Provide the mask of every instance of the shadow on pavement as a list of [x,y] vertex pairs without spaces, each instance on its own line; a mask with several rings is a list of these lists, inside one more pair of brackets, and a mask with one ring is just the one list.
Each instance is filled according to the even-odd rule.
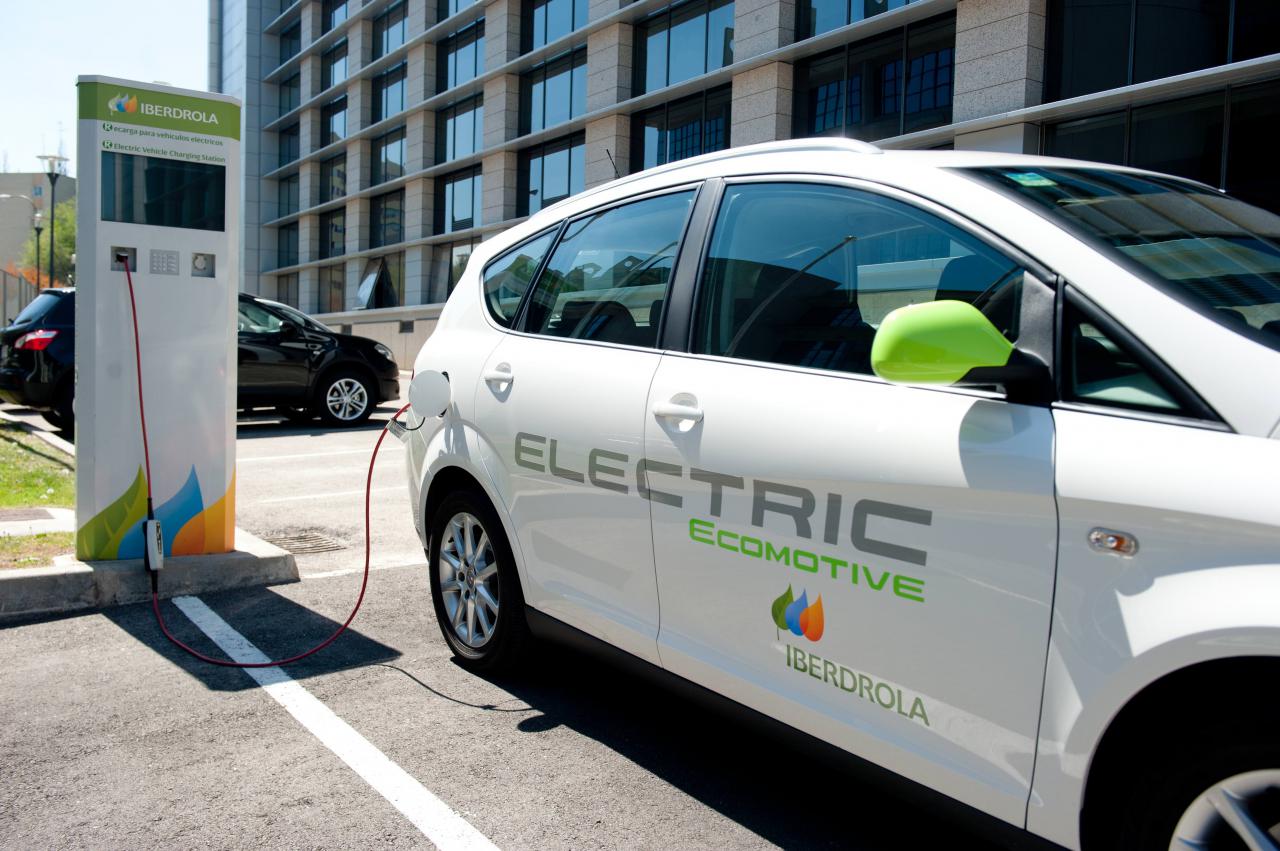
[[242,415],[238,418],[236,430],[237,439],[251,439],[287,436],[320,436],[336,432],[376,432],[383,428],[387,420],[401,407],[397,404],[384,404],[374,409],[371,418],[357,425],[341,427],[332,427],[325,425],[318,419],[310,422],[300,423],[270,415]]
[[[285,658],[307,650],[332,634],[340,624],[267,589],[255,588],[200,595],[200,599],[263,653],[274,659]],[[100,613],[121,629],[214,691],[236,691],[258,687],[243,670],[216,666],[199,661],[169,642],[156,623],[151,607],[148,603],[104,610]],[[333,672],[393,661],[401,656],[399,651],[366,637],[350,627],[339,639],[315,655],[283,668],[294,680],[302,680]],[[170,601],[161,601],[161,608],[166,624],[175,637],[202,653],[215,658],[227,658],[225,653],[208,638]]]
[[[657,777],[765,839],[784,848],[856,848],[861,850],[914,848],[1004,848],[1006,836],[984,836],[986,824],[948,806],[939,807],[931,794],[921,793],[912,786],[886,788],[874,773],[853,771],[834,754],[817,747],[806,737],[752,722],[663,685],[663,681],[629,672],[609,662],[567,647],[540,642],[535,657],[517,674],[485,678],[526,703],[533,711],[516,725],[522,732],[535,736],[563,726],[605,745]],[[531,711],[525,707],[468,704],[448,696],[413,677],[422,687],[449,700],[484,711]]]

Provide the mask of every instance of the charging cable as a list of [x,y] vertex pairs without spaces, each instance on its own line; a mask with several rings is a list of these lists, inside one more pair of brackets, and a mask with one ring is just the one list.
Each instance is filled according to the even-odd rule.
[[[159,626],[166,638],[176,646],[200,661],[217,666],[236,668],[262,668],[288,665],[313,655],[335,641],[348,627],[356,616],[363,602],[369,577],[371,552],[370,509],[372,476],[378,452],[389,429],[410,406],[406,404],[395,413],[379,433],[370,461],[366,482],[364,505],[364,533],[365,545],[363,575],[357,600],[348,617],[328,638],[306,651],[282,660],[250,663],[242,663],[208,656],[191,647],[172,634],[164,620],[159,603],[158,588],[158,576],[163,557],[163,541],[159,525],[154,516],[152,497],[152,484],[142,378],[140,348],[135,296],[128,256],[120,253],[116,259],[123,262],[128,288],[133,329],[138,392],[138,404],[144,453],[147,493],[147,523],[145,528],[148,539],[144,552],[144,563],[150,576],[152,608]],[[153,543],[157,548],[159,556],[152,554]]]

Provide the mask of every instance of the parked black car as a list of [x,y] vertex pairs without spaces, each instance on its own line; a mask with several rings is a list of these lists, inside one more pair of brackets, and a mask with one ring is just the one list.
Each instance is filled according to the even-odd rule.
[[[332,426],[353,425],[364,421],[379,403],[399,397],[399,369],[389,348],[371,339],[337,333],[292,307],[240,293],[238,316],[238,409],[270,408],[293,420],[308,420],[316,416]],[[0,399],[38,409],[51,424],[68,431],[73,425],[74,367],[74,288],[45,290],[21,312],[12,325],[0,331]]]

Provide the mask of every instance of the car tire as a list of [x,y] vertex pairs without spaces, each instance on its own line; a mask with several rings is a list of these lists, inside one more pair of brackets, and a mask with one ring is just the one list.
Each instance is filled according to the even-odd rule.
[[325,376],[317,388],[315,410],[326,425],[341,427],[354,426],[367,420],[375,406],[373,386],[368,377],[355,370],[338,370]]
[[1211,851],[1245,848],[1240,835],[1254,829],[1274,843],[1280,843],[1280,742],[1275,741],[1274,724],[1250,718],[1234,718],[1213,724],[1189,724],[1160,738],[1159,752],[1144,751],[1125,763],[1140,767],[1111,790],[1127,789],[1127,794],[1116,795],[1103,817],[1094,819],[1084,849],[1136,849],[1199,848]]
[[308,407],[278,406],[274,411],[281,417],[293,423],[308,423],[315,419],[315,412]]
[[428,571],[434,610],[442,634],[460,666],[476,672],[495,672],[514,668],[528,651],[532,641],[527,625],[524,600],[512,551],[500,521],[486,497],[472,490],[461,490],[447,496],[428,520]]
[[43,418],[50,424],[64,433],[73,434],[75,421],[74,412],[74,391],[73,386],[65,385],[58,390],[54,408],[48,411],[42,412]]

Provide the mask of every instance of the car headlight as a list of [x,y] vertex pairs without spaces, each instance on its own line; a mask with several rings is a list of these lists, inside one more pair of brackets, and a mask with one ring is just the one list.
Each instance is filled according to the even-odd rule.
[[386,346],[380,343],[376,343],[374,348],[380,355],[389,360],[394,362],[394,356],[392,351]]

